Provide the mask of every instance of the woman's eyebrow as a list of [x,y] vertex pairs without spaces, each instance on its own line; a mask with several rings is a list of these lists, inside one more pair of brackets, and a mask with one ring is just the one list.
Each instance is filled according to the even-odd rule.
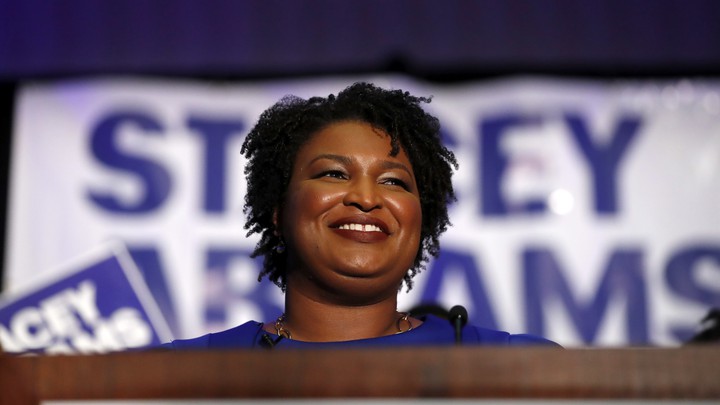
[[340,163],[347,165],[352,163],[352,159],[348,157],[340,155],[332,154],[320,154],[311,160],[310,163],[311,164],[319,160],[323,159],[327,159],[339,162]]
[[[346,156],[333,154],[320,154],[311,160],[310,163],[311,164],[319,160],[325,159],[332,160],[345,165],[349,165],[352,163],[352,159]],[[406,172],[412,177],[412,171],[405,165],[401,163],[387,160],[383,160],[381,163],[381,168],[384,170],[394,169],[398,169],[402,170]]]
[[398,162],[390,161],[384,160],[386,161],[382,161],[381,166],[384,170],[393,169],[398,169],[406,171],[411,177],[413,177],[412,172],[407,166],[403,164]]

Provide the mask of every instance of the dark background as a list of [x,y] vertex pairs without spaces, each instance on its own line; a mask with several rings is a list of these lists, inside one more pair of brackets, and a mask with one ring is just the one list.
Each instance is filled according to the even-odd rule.
[[180,77],[218,81],[235,81],[337,74],[400,73],[431,81],[456,82],[522,74],[536,74],[610,79],[700,77],[717,79],[720,72],[720,0],[480,0],[476,1],[382,0],[349,1],[333,0],[264,1],[198,0],[42,0],[0,0],[0,267],[4,262],[4,241],[14,93],[23,82],[103,75],[130,75]]

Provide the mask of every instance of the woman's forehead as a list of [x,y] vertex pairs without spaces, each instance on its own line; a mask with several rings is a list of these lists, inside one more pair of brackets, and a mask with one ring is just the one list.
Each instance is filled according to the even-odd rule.
[[368,123],[360,121],[341,121],[329,125],[309,136],[299,149],[298,155],[325,153],[330,151],[349,156],[363,154],[382,155],[391,159],[408,160],[401,146],[399,154],[392,154],[392,141],[390,136],[383,130],[375,127]]

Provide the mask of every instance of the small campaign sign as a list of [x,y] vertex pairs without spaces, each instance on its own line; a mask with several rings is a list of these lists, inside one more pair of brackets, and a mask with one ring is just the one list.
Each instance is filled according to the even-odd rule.
[[71,262],[60,270],[49,273],[54,275],[52,279],[38,280],[12,296],[0,297],[0,340],[4,351],[16,353],[57,354],[78,354],[101,353],[155,346],[172,338],[169,329],[142,277],[124,246],[117,243],[108,243]]

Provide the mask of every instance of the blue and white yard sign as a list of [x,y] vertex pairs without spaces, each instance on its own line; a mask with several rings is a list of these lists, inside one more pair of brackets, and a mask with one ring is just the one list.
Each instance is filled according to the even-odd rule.
[[100,353],[156,346],[170,338],[170,332],[143,279],[126,251],[119,245],[106,245],[48,274],[48,278],[28,286],[19,292],[3,297],[0,301],[0,340],[4,351],[19,353],[72,354],[81,353]]
[[442,253],[418,278],[410,294],[400,293],[400,310],[423,301],[466,305],[473,323],[500,329],[544,335],[564,345],[679,345],[693,334],[709,307],[720,307],[720,83],[711,81],[583,81],[542,78],[519,78],[445,85],[418,82],[404,77],[357,77],[217,84],[172,80],[113,78],[28,84],[19,91],[13,144],[6,273],[10,291],[48,269],[110,238],[125,242],[177,339],[233,326],[249,319],[270,321],[281,312],[283,297],[274,284],[256,282],[260,262],[248,258],[257,240],[245,236],[242,207],[245,188],[241,143],[261,112],[288,93],[304,97],[333,94],[359,79],[434,97],[427,109],[440,119],[445,142],[456,153],[461,167],[454,180],[459,200],[451,208],[452,228],[441,238]]

